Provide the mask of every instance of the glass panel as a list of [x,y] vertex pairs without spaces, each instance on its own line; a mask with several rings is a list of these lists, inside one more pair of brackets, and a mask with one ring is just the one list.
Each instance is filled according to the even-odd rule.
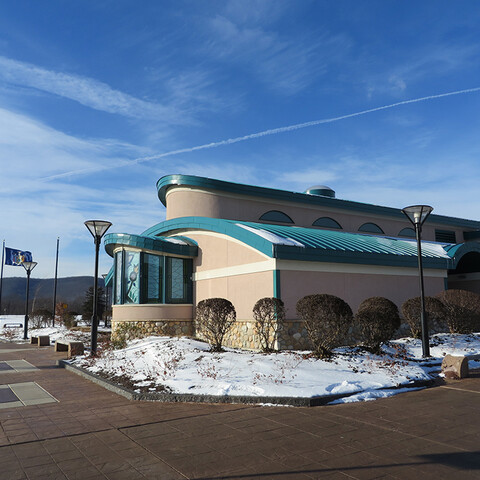
[[192,282],[191,278],[192,272],[192,260],[170,257],[166,257],[167,264],[167,276],[166,303],[191,303],[192,291]]
[[173,301],[177,300],[182,300],[185,296],[185,291],[183,265],[183,259],[175,258],[171,258],[171,285],[170,296]]
[[144,282],[143,293],[144,298],[143,303],[163,303],[162,285],[163,283],[163,257],[149,254],[144,254],[144,259],[142,271],[142,277]]
[[414,238],[416,237],[415,230],[412,228],[407,227],[407,228],[402,229],[399,233],[399,236],[406,237]]
[[316,220],[312,225],[315,226],[328,228],[337,229],[342,229],[342,228],[338,222],[337,222],[333,219],[329,217],[321,217]]
[[125,269],[125,296],[124,303],[139,303],[139,268],[140,256],[139,252],[125,251],[126,260]]
[[384,234],[383,230],[377,225],[373,223],[366,223],[359,227],[358,231],[365,232],[381,234]]
[[115,254],[115,295],[114,304],[122,304],[122,256],[123,252],[121,251]]
[[260,220],[267,221],[271,221],[281,223],[294,223],[292,219],[286,214],[280,211],[275,210],[271,210],[263,214],[260,218]]

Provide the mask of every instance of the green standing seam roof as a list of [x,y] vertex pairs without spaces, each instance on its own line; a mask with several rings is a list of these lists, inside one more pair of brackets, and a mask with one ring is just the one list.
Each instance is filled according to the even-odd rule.
[[[224,234],[243,242],[272,258],[297,260],[411,267],[417,267],[417,245],[414,239],[401,238],[300,227],[268,224],[201,217],[183,217],[162,222],[146,230],[142,235],[151,236],[160,235],[180,230],[188,230],[205,230]],[[458,253],[475,247],[422,241],[422,259],[424,268],[453,269],[459,258]],[[480,253],[480,243],[476,247]]]
[[[392,217],[408,221],[400,209],[329,197],[276,189],[235,183],[208,178],[189,175],[175,174],[161,177],[156,184],[159,199],[166,207],[166,197],[169,187],[182,185],[228,192],[234,194],[248,195],[269,199],[273,201],[285,201],[353,211],[365,213]],[[429,217],[429,222],[439,224],[476,229],[480,230],[480,221],[459,218],[432,214]]]
[[[151,250],[160,253],[165,253],[184,256],[194,257],[198,255],[198,247],[195,241],[186,237],[180,236],[176,236],[174,240],[168,237],[145,235],[121,234],[111,233],[105,236],[104,244],[106,252],[113,257],[113,250],[119,246],[125,246],[136,247],[145,250]],[[181,241],[184,243],[175,243]]]

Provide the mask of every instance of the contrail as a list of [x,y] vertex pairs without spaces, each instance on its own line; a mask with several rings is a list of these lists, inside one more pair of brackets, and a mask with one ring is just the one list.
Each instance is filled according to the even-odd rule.
[[142,157],[136,159],[123,161],[119,164],[112,166],[99,166],[67,172],[42,178],[41,181],[49,181],[76,175],[118,168],[159,159],[166,157],[233,144],[270,135],[274,135],[323,124],[331,123],[346,119],[360,116],[404,105],[426,101],[451,96],[476,92],[480,91],[480,87],[476,87],[440,94],[427,96],[398,102],[357,112],[336,117],[311,121],[267,130],[247,135],[209,143],[197,146],[174,150],[150,156]]

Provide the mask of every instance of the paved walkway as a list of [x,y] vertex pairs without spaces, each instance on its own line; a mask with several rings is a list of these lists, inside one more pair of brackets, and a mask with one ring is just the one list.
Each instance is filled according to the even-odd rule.
[[157,479],[259,479],[295,480],[310,479],[480,479],[480,375],[436,388],[404,394],[388,399],[356,404],[308,408],[132,402],[55,365],[56,360],[63,357],[52,348],[0,343],[0,362],[7,364],[0,371],[0,386],[11,386],[14,393],[17,384],[34,384],[49,394],[50,402],[7,407],[0,409],[0,478],[7,480],[105,479],[118,480]]

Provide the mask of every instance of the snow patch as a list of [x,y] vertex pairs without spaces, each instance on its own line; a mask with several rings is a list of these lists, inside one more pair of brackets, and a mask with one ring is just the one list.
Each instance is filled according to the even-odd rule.
[[259,228],[255,228],[245,225],[236,223],[236,225],[249,231],[267,240],[273,244],[279,245],[283,245],[300,247],[304,247],[306,246],[302,243],[289,237],[282,237],[280,236]]

